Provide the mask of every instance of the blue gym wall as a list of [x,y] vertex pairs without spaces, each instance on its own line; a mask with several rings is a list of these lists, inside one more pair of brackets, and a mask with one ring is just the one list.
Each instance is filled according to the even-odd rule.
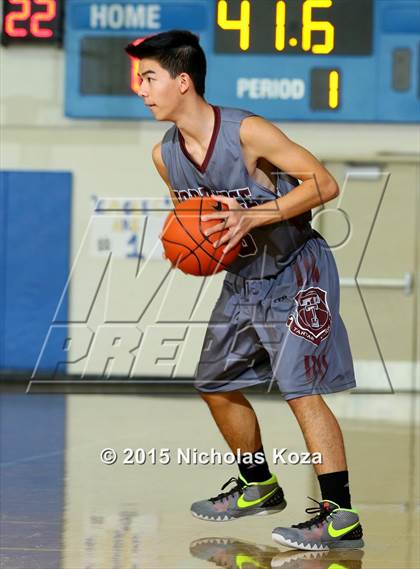
[[[68,172],[1,171],[0,179],[0,370],[33,371],[66,284],[69,272],[72,174]],[[42,358],[44,369],[49,370],[56,365],[58,355],[53,347]],[[66,291],[56,321],[67,323],[68,300]],[[66,325],[61,330],[63,343],[67,335]],[[62,355],[60,343],[53,343],[59,350],[60,360]]]

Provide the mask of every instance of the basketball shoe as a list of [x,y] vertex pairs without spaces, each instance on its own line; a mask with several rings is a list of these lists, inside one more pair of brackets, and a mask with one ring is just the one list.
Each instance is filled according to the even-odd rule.
[[273,547],[263,545],[259,545],[242,540],[231,538],[204,538],[193,541],[190,545],[190,552],[192,556],[214,564],[219,567],[223,567],[227,569],[271,569],[271,561],[278,553],[278,549]]
[[306,508],[307,514],[317,514],[308,521],[294,525],[289,528],[279,527],[273,530],[272,537],[275,542],[284,546],[296,549],[318,551],[333,549],[358,549],[364,546],[362,537],[363,533],[358,514],[356,510],[340,508],[336,503],[326,500],[320,503],[310,498],[320,507]]
[[193,503],[191,507],[191,512],[193,516],[204,520],[220,522],[233,520],[246,516],[254,515],[273,514],[282,511],[286,506],[284,495],[275,475],[265,482],[256,483],[258,482],[247,483],[243,477],[239,474],[239,478],[232,477],[221,488],[222,491],[231,484],[234,483],[230,490],[221,493],[214,497]]

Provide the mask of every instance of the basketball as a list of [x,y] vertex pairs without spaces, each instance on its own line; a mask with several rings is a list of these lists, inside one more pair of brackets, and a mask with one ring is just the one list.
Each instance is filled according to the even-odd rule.
[[220,220],[216,219],[205,221],[201,221],[201,216],[216,210],[228,209],[227,205],[207,197],[203,198],[193,197],[179,204],[167,217],[164,224],[161,238],[166,256],[174,265],[185,273],[198,276],[207,276],[225,270],[236,259],[241,247],[240,242],[236,247],[224,254],[223,250],[227,243],[223,243],[220,247],[215,248],[213,243],[222,237],[227,229],[217,232],[209,236],[205,236],[205,231],[211,226],[219,224]]

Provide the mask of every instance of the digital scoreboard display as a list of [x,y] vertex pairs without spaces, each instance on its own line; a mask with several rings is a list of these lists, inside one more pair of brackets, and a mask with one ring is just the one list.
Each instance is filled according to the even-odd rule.
[[191,1],[167,0],[159,2],[67,0],[66,8],[66,114],[71,117],[100,118],[154,118],[136,95],[139,87],[137,77],[138,61],[128,57],[123,48],[135,39],[171,29],[188,29],[198,35],[207,57],[206,99],[215,104],[249,109],[272,120],[387,122],[420,122],[420,2],[416,0],[201,0]]
[[216,19],[214,49],[215,53],[265,53],[302,55],[313,54],[369,55],[372,51],[373,21],[373,0],[315,0],[303,2],[298,0],[260,0],[252,1],[231,0],[216,2]]
[[62,32],[63,0],[2,0],[2,20],[1,43],[7,45],[14,43],[26,44],[27,43],[57,43],[62,41]]

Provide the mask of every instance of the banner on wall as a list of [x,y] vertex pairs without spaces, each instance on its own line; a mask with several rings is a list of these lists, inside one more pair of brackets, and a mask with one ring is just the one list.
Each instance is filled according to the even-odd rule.
[[105,256],[111,253],[114,257],[139,260],[145,258],[157,260],[162,260],[163,249],[159,237],[165,220],[168,214],[173,208],[170,198],[150,199],[104,198],[91,197],[95,202],[95,213],[91,221],[90,242],[90,252],[92,256],[99,257]]

